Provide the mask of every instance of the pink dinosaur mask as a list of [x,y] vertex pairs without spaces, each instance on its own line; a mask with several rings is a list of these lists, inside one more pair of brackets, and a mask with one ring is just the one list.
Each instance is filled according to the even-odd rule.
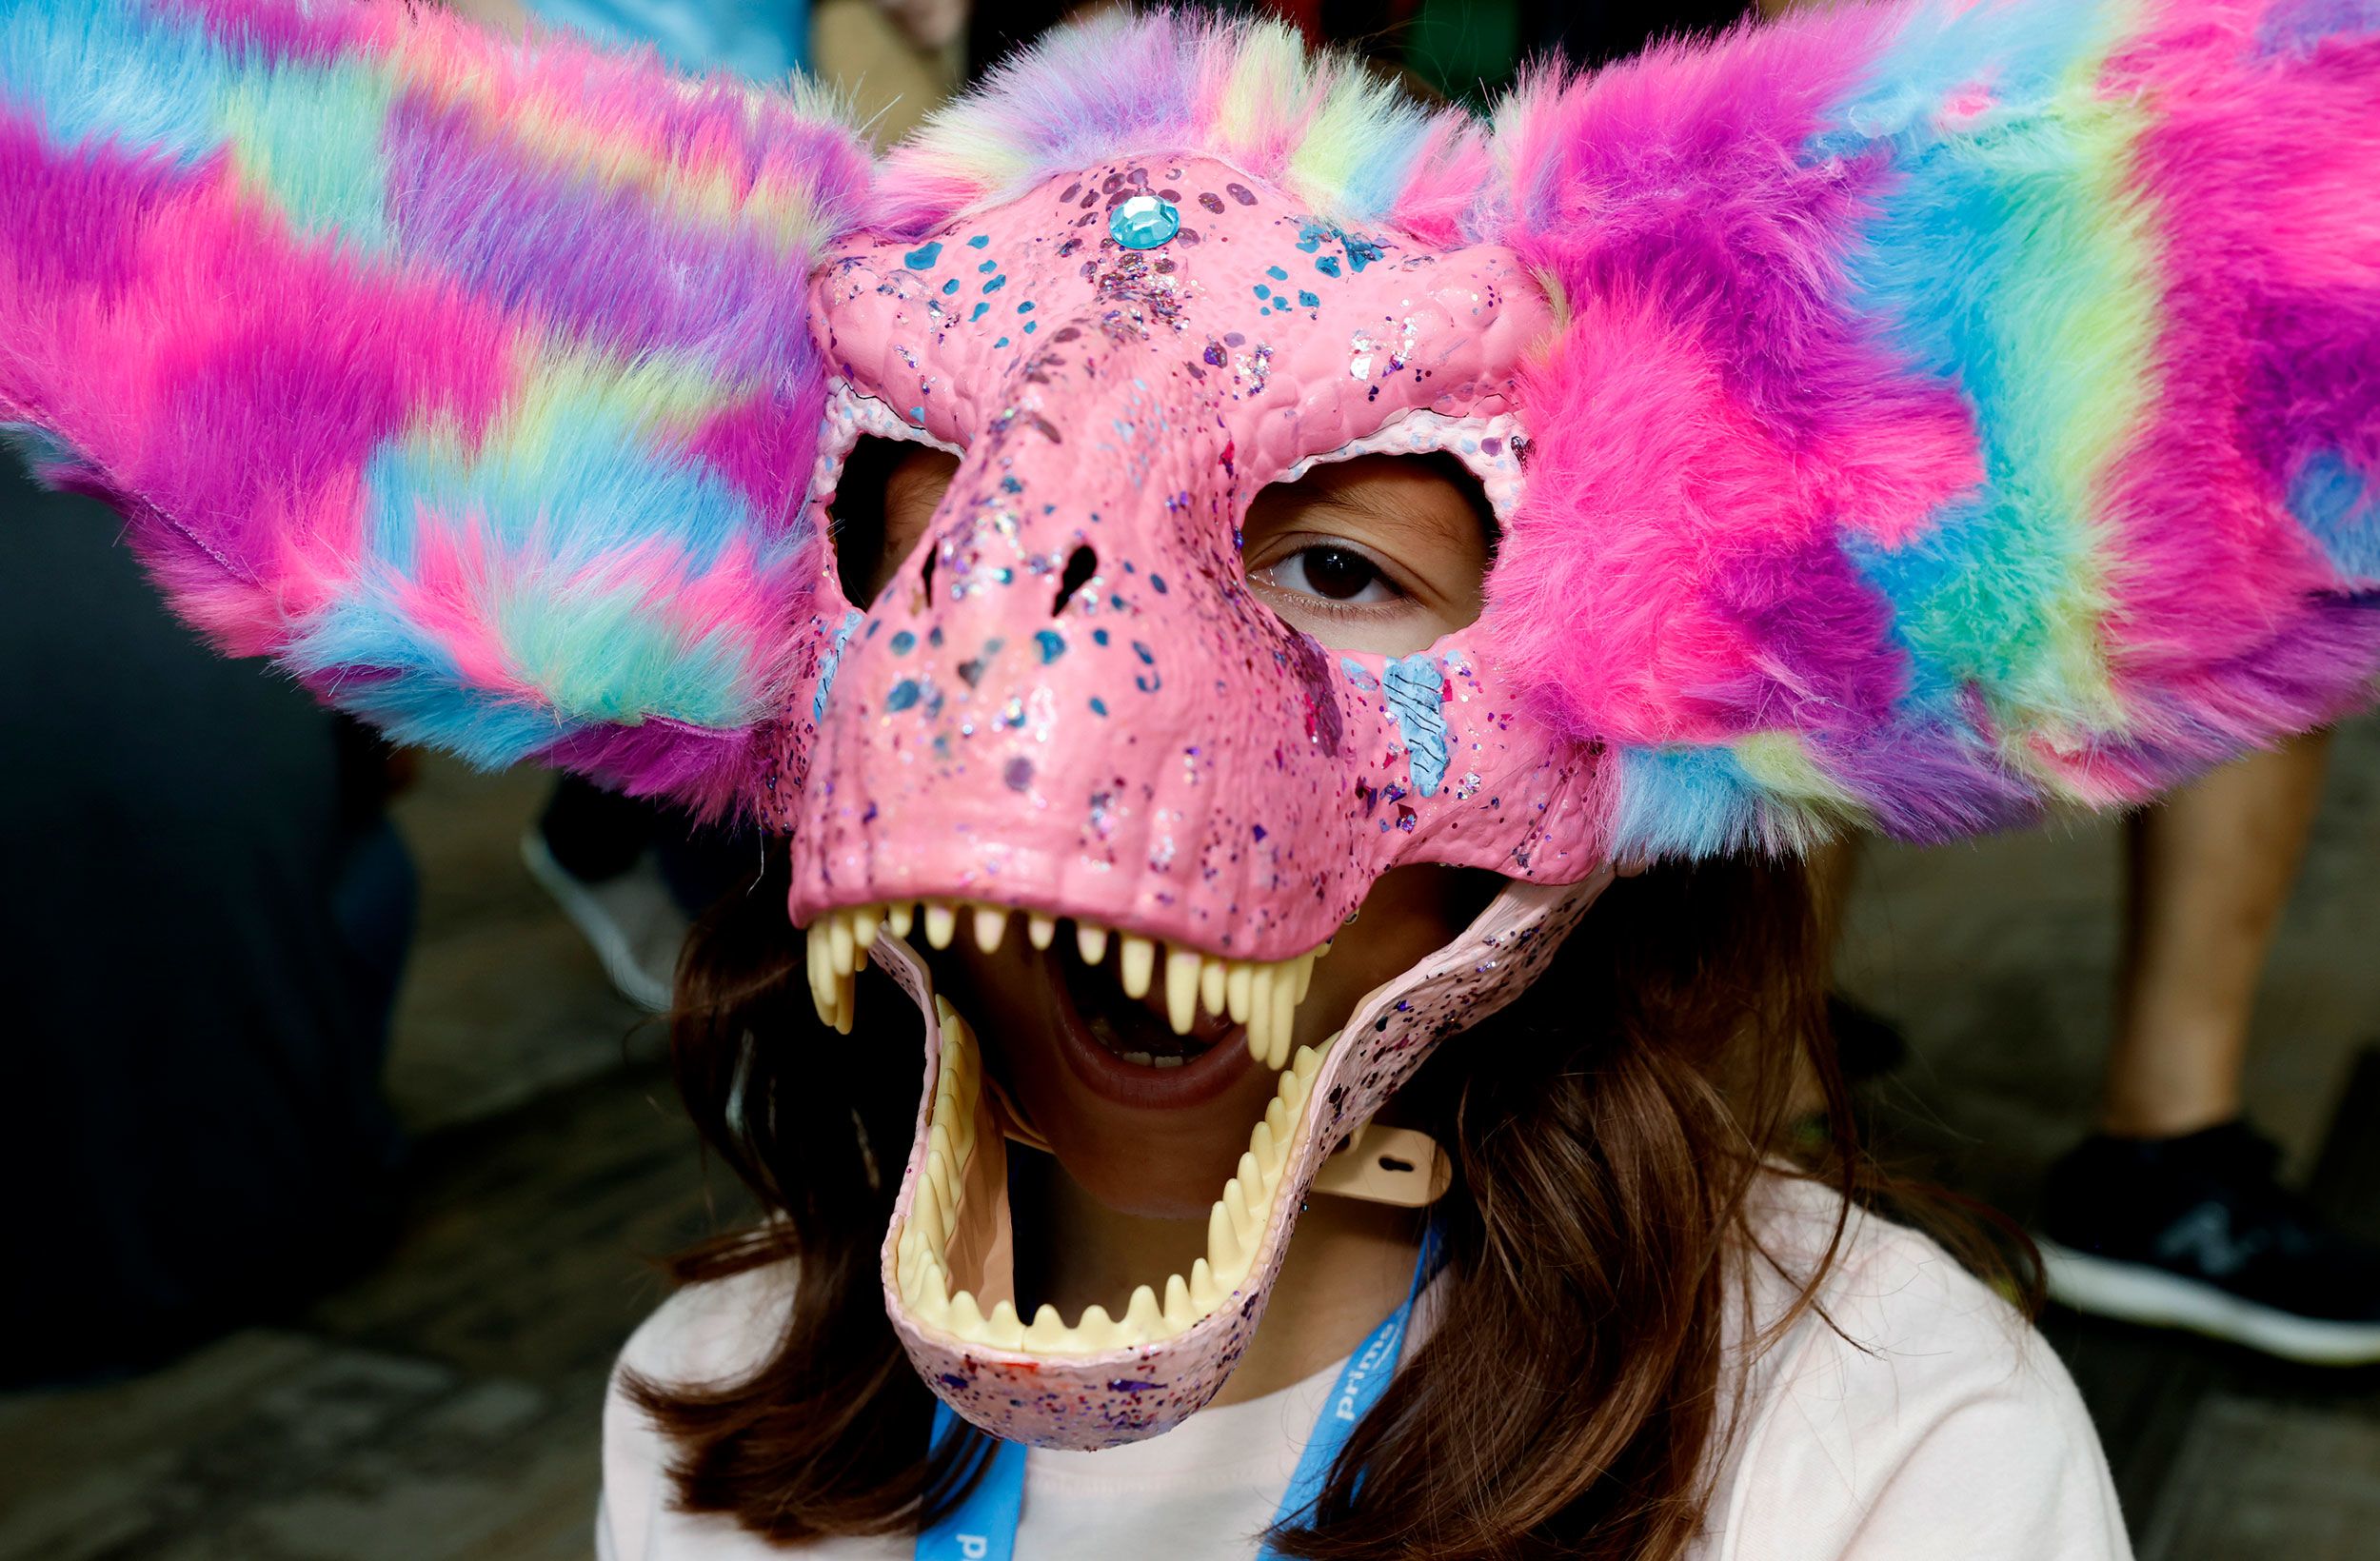
[[[2014,0],[1843,8],[1580,79],[1537,78],[1484,123],[1421,109],[1275,29],[1115,18],[1059,36],[880,164],[803,98],[695,83],[551,39],[512,46],[406,8],[255,0],[59,0],[0,10],[0,400],[47,476],[109,499],[187,615],[395,731],[498,763],[530,756],[764,820],[788,833],[820,1013],[847,1028],[863,958],[929,1009],[924,1089],[882,1263],[887,1311],[924,1380],[964,1417],[1008,1438],[1090,1448],[1160,1432],[1209,1399],[1257,1326],[1300,1206],[1329,1154],[1439,1044],[1532,979],[1616,860],[1794,847],[1839,827],[1940,840],[2067,807],[2121,804],[2365,700],[2380,657],[2379,49],[2367,7]],[[1018,1128],[909,942],[1051,941],[1279,1074],[1191,1273],[1151,1276],[1119,1314],[1019,1316],[1008,1278],[1003,1133]],[[1479,477],[1502,530],[1480,620],[1416,656],[1340,655],[1284,626],[1247,589],[1235,531],[1256,493],[1316,461],[1443,450]],[[1365,999],[1324,1047],[1289,1044],[1313,958],[1384,870],[1412,861],[1493,869],[1509,886],[1458,941]],[[962,459],[924,539],[872,604],[843,599],[829,540],[837,472],[861,433],[938,444]]]
[[[1120,1315],[1020,1317],[1006,1271],[1002,1133],[961,1019],[939,1014],[937,1072],[883,1263],[888,1308],[918,1367],[963,1415],[1007,1437],[1094,1446],[1163,1429],[1211,1397],[1244,1347],[1321,1158],[1398,1085],[1439,1034],[1485,1012],[1532,971],[1546,919],[1584,898],[1542,893],[1501,903],[1463,948],[1370,1004],[1341,1039],[1292,1055],[1292,1030],[1315,958],[1389,866],[1427,860],[1495,868],[1518,880],[1573,884],[1603,865],[1590,760],[1529,717],[1459,635],[1398,661],[1328,652],[1261,605],[1240,572],[1240,524],[1255,493],[1312,464],[1373,450],[1445,450],[1466,463],[1507,513],[1520,484],[1514,366],[1553,328],[1543,293],[1506,249],[1349,235],[1213,158],[1183,155],[1092,166],[926,237],[847,247],[822,266],[814,311],[834,380],[824,466],[861,431],[929,440],[964,454],[929,533],[823,671],[811,702],[819,725],[789,735],[796,919],[808,927],[822,1016],[849,1029],[853,963],[924,900],[931,939],[1004,939],[1014,912],[1036,946],[1058,935],[1135,998],[1160,984],[1178,1034],[1203,1010],[1282,1081],[1211,1215],[1208,1256],[1185,1274],[1150,1275]],[[922,965],[891,954],[922,1005]]]

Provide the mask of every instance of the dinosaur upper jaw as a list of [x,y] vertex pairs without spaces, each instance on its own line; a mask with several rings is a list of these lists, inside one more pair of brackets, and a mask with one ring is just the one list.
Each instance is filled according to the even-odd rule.
[[[1016,1302],[1008,1139],[1033,1139],[990,1067],[975,1026],[937,986],[925,958],[880,919],[866,955],[902,987],[925,1017],[925,1077],[915,1131],[880,1262],[886,1310],[921,1377],[962,1417],[1002,1438],[1053,1447],[1102,1448],[1163,1432],[1212,1399],[1253,1335],[1301,1209],[1332,1155],[1418,1067],[1437,1040],[1475,1022],[1526,985],[1609,876],[1568,886],[1510,884],[1456,941],[1357,1003],[1345,1025],[1319,1045],[1291,1047],[1274,1063],[1276,1032],[1267,1027],[1260,1056],[1254,1027],[1231,1019],[1232,972],[1225,968],[1222,1016],[1204,1009],[1203,962],[1192,988],[1200,1009],[1168,1066],[1137,1061],[1120,1042],[1151,1035],[1100,1035],[1133,999],[1091,1000],[1058,1042],[1081,1078],[1142,1107],[1208,1102],[1259,1070],[1272,1086],[1248,1124],[1246,1147],[1208,1210],[1206,1251],[1182,1272],[1149,1274],[1126,1295],[1069,1318],[1045,1306],[1025,1316]],[[813,929],[812,970],[823,1011],[849,1000],[847,978],[835,966],[840,936],[828,922]],[[1086,979],[1127,981],[1131,973],[1085,963],[1078,947],[1061,964],[1061,986],[1073,996]],[[1296,1010],[1295,970],[1273,977],[1274,1000]],[[1171,1014],[1153,1033],[1172,1034]]]

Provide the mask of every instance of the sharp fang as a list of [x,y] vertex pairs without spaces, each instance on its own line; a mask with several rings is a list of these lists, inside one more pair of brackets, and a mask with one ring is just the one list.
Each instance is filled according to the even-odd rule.
[[973,919],[974,936],[980,950],[986,955],[996,953],[1003,939],[1008,920],[1008,912],[1002,908],[983,906],[975,911]]
[[1163,1309],[1166,1322],[1177,1333],[1186,1330],[1198,1320],[1199,1311],[1192,1299],[1189,1287],[1182,1275],[1176,1274],[1167,1278]]
[[883,919],[883,909],[877,906],[863,906],[850,913],[855,941],[860,949],[864,950],[871,948],[879,933]]
[[1273,1027],[1275,1011],[1272,996],[1276,969],[1267,963],[1251,967],[1249,998],[1246,1019],[1248,1042],[1253,1056],[1259,1062],[1272,1066],[1270,1059],[1275,1047]]
[[1095,1303],[1086,1308],[1075,1329],[1077,1348],[1095,1352],[1120,1347],[1124,1341],[1121,1330],[1101,1305]]
[[1267,1065],[1279,1071],[1288,1060],[1293,1038],[1298,995],[1295,973],[1285,968],[1276,969],[1272,989],[1273,1015],[1271,1047],[1267,1059]]
[[1169,952],[1166,960],[1166,997],[1168,1020],[1176,1036],[1187,1036],[1197,1017],[1199,978],[1201,957],[1194,951],[1177,949]]
[[1283,1148],[1272,1126],[1273,1106],[1279,1102],[1268,1102],[1266,1118],[1258,1122],[1251,1136],[1251,1151],[1269,1187],[1279,1176],[1283,1160]]
[[1247,961],[1234,961],[1229,966],[1226,981],[1227,1005],[1231,1019],[1236,1023],[1244,1024],[1248,1022],[1253,1011],[1253,988],[1254,967]]
[[1253,1147],[1241,1155],[1237,1170],[1237,1179],[1251,1200],[1252,1211],[1260,1210],[1266,1201],[1267,1178]]
[[841,913],[830,913],[823,919],[823,927],[827,937],[832,971],[838,975],[848,975],[853,972],[857,946],[848,921]]
[[1085,965],[1095,967],[1103,961],[1108,942],[1108,931],[1103,927],[1078,922],[1078,953]]
[[1027,934],[1031,947],[1038,951],[1045,951],[1053,944],[1056,927],[1056,919],[1039,914],[1027,914]]
[[1200,1003],[1210,1015],[1220,1017],[1226,1012],[1226,984],[1228,970],[1226,962],[1210,957],[1202,959],[1200,966]]
[[951,1298],[949,1328],[951,1332],[963,1338],[976,1339],[982,1337],[984,1331],[984,1321],[975,1298],[970,1292],[961,1291]]
[[984,1334],[989,1342],[1001,1348],[1014,1350],[1021,1348],[1024,1338],[1024,1329],[1011,1301],[1002,1300],[995,1307],[985,1325]]
[[1310,987],[1317,956],[1311,952],[1299,958],[1297,964],[1297,978],[1295,991],[1295,1001],[1301,1004],[1305,1000]]
[[836,1012],[834,985],[826,964],[829,957],[822,929],[814,923],[806,935],[807,971],[815,1008],[821,1023],[832,1026]]
[[1220,1305],[1225,1297],[1225,1292],[1216,1281],[1211,1265],[1206,1257],[1194,1259],[1187,1284],[1188,1293],[1198,1313],[1203,1314],[1211,1312]]
[[886,909],[885,922],[895,937],[906,939],[914,926],[915,907],[912,902],[902,901],[890,904]]
[[924,921],[927,939],[932,949],[941,950],[948,948],[954,939],[956,927],[956,912],[951,905],[940,903],[929,903],[924,906]]
[[1145,1284],[1137,1288],[1130,1297],[1122,1324],[1128,1342],[1147,1342],[1164,1336],[1169,1331],[1166,1318],[1153,1289]]
[[1235,1235],[1240,1241],[1245,1257],[1252,1259],[1261,1237],[1261,1221],[1250,1204],[1244,1187],[1236,1176],[1226,1182],[1221,1202]]
[[1149,939],[1127,935],[1121,939],[1121,980],[1126,995],[1136,999],[1144,998],[1150,990],[1154,970],[1155,947]]
[[1055,1350],[1069,1342],[1070,1334],[1054,1306],[1044,1304],[1038,1311],[1031,1324],[1023,1331],[1022,1341],[1026,1347],[1039,1351]]
[[1240,1239],[1230,1214],[1222,1200],[1219,1200],[1210,1207],[1209,1259],[1216,1274],[1237,1279],[1244,1267]]

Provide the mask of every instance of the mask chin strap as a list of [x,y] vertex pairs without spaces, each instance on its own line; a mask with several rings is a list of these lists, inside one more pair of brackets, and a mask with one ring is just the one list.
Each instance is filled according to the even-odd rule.
[[1368,1121],[1358,1126],[1320,1169],[1310,1187],[1313,1194],[1408,1208],[1428,1207],[1445,1194],[1453,1177],[1453,1160],[1433,1138],[1418,1130]]

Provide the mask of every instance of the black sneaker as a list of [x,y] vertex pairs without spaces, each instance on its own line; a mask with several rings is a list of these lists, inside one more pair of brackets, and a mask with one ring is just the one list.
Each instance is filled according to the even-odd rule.
[[2380,1362],[2380,1249],[2338,1231],[2274,1178],[2278,1148],[2239,1120],[2178,1137],[2138,1140],[2093,1136],[2053,1164],[2045,1179],[2041,1246],[2050,1295],[2075,1310],[2138,1323],[2192,1330],[2301,1363],[2342,1366]]

